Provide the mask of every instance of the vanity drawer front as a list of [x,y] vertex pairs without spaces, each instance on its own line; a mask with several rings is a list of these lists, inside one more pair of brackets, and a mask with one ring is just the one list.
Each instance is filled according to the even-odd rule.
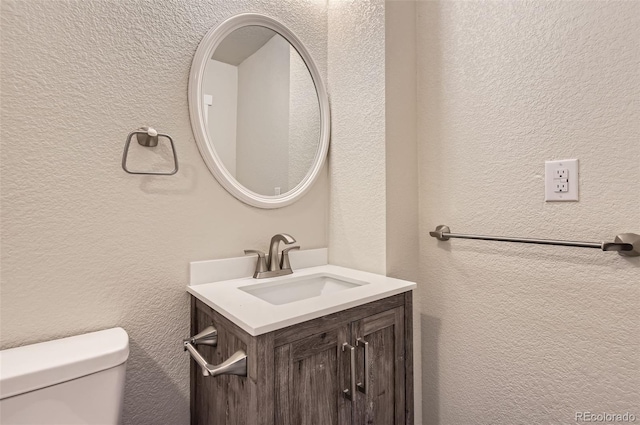
[[383,311],[390,310],[396,307],[404,305],[405,301],[405,294],[400,294],[386,298],[315,319],[311,320],[274,331],[274,345],[279,346],[290,343],[309,336],[329,331],[338,327]]

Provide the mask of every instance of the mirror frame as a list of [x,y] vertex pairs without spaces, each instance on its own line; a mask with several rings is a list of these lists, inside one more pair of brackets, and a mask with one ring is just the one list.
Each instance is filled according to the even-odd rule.
[[[253,13],[234,15],[207,32],[198,46],[191,67],[188,91],[188,100],[191,125],[199,151],[207,166],[218,182],[230,193],[243,202],[256,207],[270,209],[283,207],[291,204],[306,194],[319,176],[327,157],[330,139],[330,109],[328,95],[318,69],[309,53],[297,36],[281,23],[267,16]],[[246,26],[261,26],[271,29],[286,39],[297,51],[307,66],[315,86],[318,99],[320,116],[320,135],[318,148],[312,165],[305,177],[297,186],[279,196],[267,196],[256,193],[248,189],[235,179],[227,170],[212,144],[208,140],[204,117],[202,81],[207,63],[221,42],[232,32]]]

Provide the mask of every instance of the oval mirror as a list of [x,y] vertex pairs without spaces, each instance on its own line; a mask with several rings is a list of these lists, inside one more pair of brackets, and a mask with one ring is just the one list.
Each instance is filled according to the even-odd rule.
[[256,14],[243,14],[232,17],[208,32],[198,46],[192,65],[189,82],[189,107],[192,126],[199,150],[208,168],[224,188],[243,202],[260,208],[277,208],[293,203],[307,192],[320,173],[328,150],[330,126],[329,100],[318,70],[308,52],[298,38],[282,24],[271,18]]

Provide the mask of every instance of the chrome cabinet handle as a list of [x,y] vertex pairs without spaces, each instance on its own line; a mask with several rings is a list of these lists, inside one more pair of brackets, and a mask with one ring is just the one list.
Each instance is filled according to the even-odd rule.
[[214,377],[225,374],[230,375],[247,376],[247,356],[244,350],[238,350],[222,363],[218,365],[209,364],[194,346],[199,344],[204,345],[217,346],[217,331],[213,326],[209,326],[203,331],[193,337],[183,340],[183,347],[185,351],[188,351],[191,356],[201,368],[203,376],[210,376]]
[[364,348],[364,383],[357,383],[357,389],[366,395],[367,391],[369,378],[369,343],[362,338],[358,338],[356,341],[356,346]]
[[352,401],[356,391],[355,363],[355,349],[356,348],[345,342],[342,346],[343,353],[347,348],[350,352],[350,385],[349,383],[350,388],[343,390],[343,394],[347,399]]

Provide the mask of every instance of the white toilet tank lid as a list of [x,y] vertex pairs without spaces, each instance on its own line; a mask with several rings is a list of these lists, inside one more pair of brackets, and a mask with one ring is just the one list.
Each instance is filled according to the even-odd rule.
[[101,331],[4,350],[0,351],[0,399],[14,396],[81,377],[123,364],[127,360],[129,353],[129,338],[125,330],[121,328],[114,328]]

